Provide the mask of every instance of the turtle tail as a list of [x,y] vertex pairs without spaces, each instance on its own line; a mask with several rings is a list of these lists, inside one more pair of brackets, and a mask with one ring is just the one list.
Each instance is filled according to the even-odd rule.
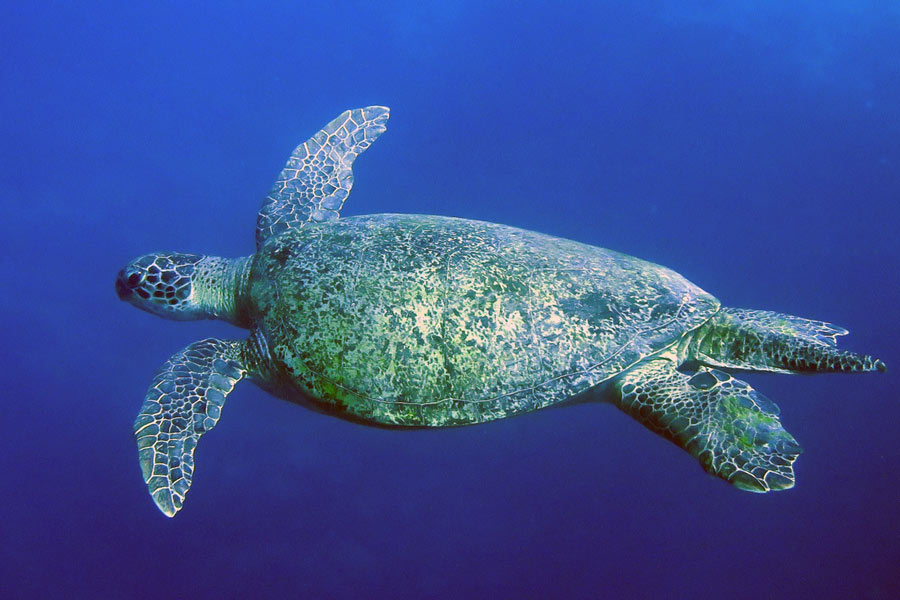
[[689,350],[690,356],[704,364],[726,368],[797,373],[886,371],[884,362],[871,356],[840,350],[836,347],[837,337],[848,334],[847,330],[828,323],[766,311],[724,308],[693,336]]

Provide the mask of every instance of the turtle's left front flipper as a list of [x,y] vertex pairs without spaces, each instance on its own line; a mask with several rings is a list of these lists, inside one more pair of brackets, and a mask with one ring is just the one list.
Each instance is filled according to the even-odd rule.
[[701,366],[695,373],[687,374],[678,371],[674,361],[664,357],[647,361],[621,375],[616,382],[619,393],[618,404],[620,408],[650,429],[675,443],[697,458],[706,471],[724,479],[743,490],[758,492],[786,489],[794,485],[793,463],[802,450],[797,442],[781,425],[776,405],[745,383],[724,372]]
[[289,229],[298,229],[308,223],[337,219],[353,185],[352,163],[386,130],[386,123],[389,117],[389,108],[381,106],[369,106],[364,108],[347,110],[294,150],[263,204],[258,215],[256,236],[258,249],[270,237]]
[[242,349],[245,342],[207,339],[192,344],[171,357],[157,373],[147,393],[134,427],[142,472],[150,493],[160,510],[171,518],[182,506],[184,498],[191,484],[194,466],[193,453],[200,436],[214,427],[219,419],[226,397],[247,372],[242,359]]

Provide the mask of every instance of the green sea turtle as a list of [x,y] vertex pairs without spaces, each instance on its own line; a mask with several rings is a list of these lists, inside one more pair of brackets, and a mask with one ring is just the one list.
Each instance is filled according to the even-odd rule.
[[727,371],[812,372],[885,370],[882,361],[836,349],[836,338],[848,332],[831,324],[771,312],[720,307],[720,301],[671,270],[617,252],[502,225],[450,217],[392,214],[337,218],[353,184],[352,163],[386,128],[388,108],[374,106],[345,112],[294,151],[258,213],[255,255],[233,259],[178,253],[156,253],[139,257],[119,272],[115,287],[119,297],[150,313],[173,319],[219,318],[251,331],[246,341],[208,339],[194,343],[171,357],[154,377],[134,425],[144,479],[157,506],[170,517],[180,510],[193,477],[195,444],[218,422],[227,396],[245,376],[278,395],[351,420],[380,426],[435,427],[475,424],[516,415],[572,400],[610,398],[620,409],[695,456],[707,471],[745,490],[760,492],[790,488],[794,483],[793,463],[802,449],[779,421],[777,406]]

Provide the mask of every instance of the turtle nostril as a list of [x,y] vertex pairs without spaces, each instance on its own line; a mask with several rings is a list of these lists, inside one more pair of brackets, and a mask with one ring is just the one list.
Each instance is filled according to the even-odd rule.
[[134,272],[127,276],[127,284],[130,288],[134,288],[140,283],[141,279],[140,274]]

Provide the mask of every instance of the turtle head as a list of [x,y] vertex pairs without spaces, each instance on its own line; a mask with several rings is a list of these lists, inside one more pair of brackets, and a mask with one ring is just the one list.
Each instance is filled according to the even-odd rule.
[[210,317],[201,304],[196,301],[194,291],[194,279],[200,264],[205,260],[204,256],[192,254],[172,253],[151,253],[137,258],[119,272],[115,284],[116,291],[119,298],[141,309],[156,315],[175,320],[192,320]]
[[190,320],[219,318],[242,327],[250,326],[246,291],[249,272],[250,256],[234,259],[183,253],[151,253],[135,259],[118,273],[115,285],[119,298],[143,310],[162,317],[175,320]]

